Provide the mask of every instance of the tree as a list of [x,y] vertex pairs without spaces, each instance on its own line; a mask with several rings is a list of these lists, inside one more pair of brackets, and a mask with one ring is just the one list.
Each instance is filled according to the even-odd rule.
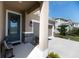
[[64,35],[65,37],[67,29],[65,28],[69,25],[60,25],[59,27],[58,25],[58,30],[60,33],[60,35]]

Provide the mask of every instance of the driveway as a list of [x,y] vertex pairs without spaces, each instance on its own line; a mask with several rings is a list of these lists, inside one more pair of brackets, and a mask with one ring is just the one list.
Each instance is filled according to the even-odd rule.
[[52,39],[50,40],[49,41],[49,47],[50,51],[53,51],[59,54],[61,56],[59,57],[66,58],[79,58],[79,42],[69,40],[56,37],[48,37]]

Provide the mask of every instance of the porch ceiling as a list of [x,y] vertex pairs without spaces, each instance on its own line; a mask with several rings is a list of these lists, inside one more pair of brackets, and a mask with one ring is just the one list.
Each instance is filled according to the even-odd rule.
[[[34,1],[5,1],[4,4],[5,9],[14,10],[15,11],[22,12],[20,11],[25,11],[29,13],[30,12],[36,8],[40,7],[40,2]],[[35,6],[35,7],[34,8],[34,6]]]

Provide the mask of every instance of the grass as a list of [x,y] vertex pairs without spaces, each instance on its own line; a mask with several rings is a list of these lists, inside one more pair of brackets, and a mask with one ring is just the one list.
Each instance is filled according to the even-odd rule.
[[74,36],[70,35],[66,35],[64,36],[57,34],[55,34],[55,37],[58,37],[68,39],[79,42],[79,36],[75,35]]
[[74,36],[68,35],[65,37],[67,37],[71,40],[78,41],[79,43],[79,36]]
[[48,56],[46,57],[51,58],[60,58],[58,54],[53,52],[48,53]]

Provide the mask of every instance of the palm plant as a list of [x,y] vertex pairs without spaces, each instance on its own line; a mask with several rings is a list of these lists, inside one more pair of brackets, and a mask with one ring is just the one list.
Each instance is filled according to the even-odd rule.
[[66,34],[67,29],[65,28],[69,25],[61,25],[59,26],[58,27],[58,31],[61,33],[59,34],[65,36]]

